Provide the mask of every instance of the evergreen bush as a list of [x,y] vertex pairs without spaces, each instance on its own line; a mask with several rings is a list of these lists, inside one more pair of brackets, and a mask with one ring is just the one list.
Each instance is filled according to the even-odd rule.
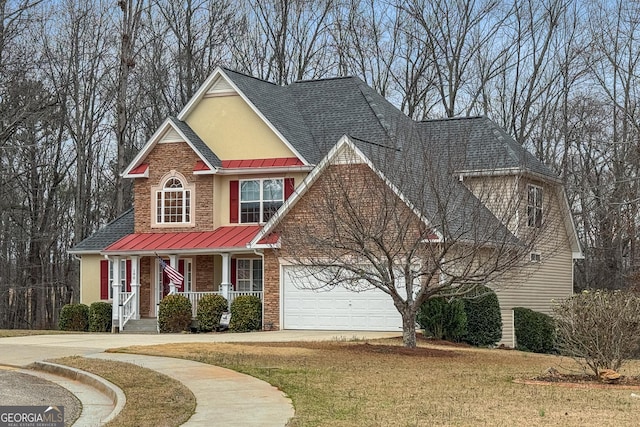
[[81,331],[85,332],[88,331],[89,323],[89,307],[84,304],[78,303],[76,304],[68,304],[62,307],[59,318],[58,324],[59,330],[70,331]]
[[192,319],[192,304],[186,296],[177,294],[166,295],[159,304],[158,319],[159,329],[161,333],[166,333],[181,332],[189,329]]
[[205,295],[198,301],[197,314],[198,327],[200,331],[207,332],[218,329],[219,325],[220,319],[223,312],[227,311],[228,307],[228,301],[221,295],[214,294],[212,295]]
[[544,313],[537,312],[527,308],[519,307],[513,308],[514,316],[514,321],[517,349],[537,353],[549,353],[553,352],[555,343],[555,326],[552,318]]
[[261,299],[255,296],[247,295],[245,296],[239,296],[235,298],[230,307],[231,313],[230,330],[237,332],[243,332],[255,330],[259,330],[261,327],[262,315],[262,304]]
[[478,285],[465,295],[463,299],[464,307],[467,319],[467,330],[464,341],[475,346],[492,346],[498,343],[502,336],[502,323],[499,302],[497,296],[493,290],[486,286]]
[[443,296],[429,299],[423,303],[417,315],[417,322],[423,330],[425,336],[457,342],[463,338],[466,332],[467,322],[466,314],[464,310],[464,303],[458,299],[447,301]]
[[92,303],[89,307],[89,332],[111,332],[112,324],[112,304],[102,301]]

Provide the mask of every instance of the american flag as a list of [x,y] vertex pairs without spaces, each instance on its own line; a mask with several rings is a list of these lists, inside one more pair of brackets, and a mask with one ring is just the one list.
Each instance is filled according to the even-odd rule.
[[184,280],[184,276],[177,270],[170,265],[167,264],[162,258],[158,257],[158,258],[163,270],[167,275],[173,284],[177,286],[181,286]]

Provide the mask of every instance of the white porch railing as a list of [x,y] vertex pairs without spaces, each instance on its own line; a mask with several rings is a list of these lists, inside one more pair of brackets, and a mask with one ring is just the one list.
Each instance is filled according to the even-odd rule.
[[134,292],[121,292],[119,295],[120,299],[120,303],[118,307],[119,330],[122,331],[124,327],[129,320],[136,315],[135,296]]
[[[208,295],[222,295],[222,291],[205,291],[201,292],[176,292],[179,294],[183,295],[189,299],[191,303],[192,307],[192,313],[193,317],[196,317],[197,313],[198,302],[203,296]],[[251,295],[256,296],[262,300],[263,298],[263,291],[230,291],[228,300],[229,306],[237,296]]]

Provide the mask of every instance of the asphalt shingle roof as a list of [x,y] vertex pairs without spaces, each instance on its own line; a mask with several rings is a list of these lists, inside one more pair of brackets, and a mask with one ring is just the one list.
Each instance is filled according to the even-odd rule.
[[199,153],[202,156],[214,167],[221,167],[222,163],[218,157],[207,145],[191,128],[188,124],[174,117],[170,117],[170,121],[176,126],[193,145]]
[[134,209],[130,208],[115,219],[100,229],[90,236],[80,242],[71,249],[68,253],[97,253],[123,237],[134,232]]
[[[376,166],[417,207],[425,211],[425,216],[432,219],[433,225],[440,230],[447,229],[459,235],[484,230],[485,237],[503,241],[511,235],[504,225],[457,178],[454,173],[477,173],[496,171],[524,173],[528,172],[552,179],[558,179],[553,172],[520,145],[494,122],[485,117],[472,117],[414,122],[356,76],[294,82],[287,86],[281,86],[224,68],[225,73],[235,85],[305,160],[312,164],[320,162],[343,135],[347,135]],[[121,237],[133,231],[133,215],[131,210],[73,248],[73,252],[101,250]],[[175,118],[170,119],[180,129],[201,154],[215,167],[221,166],[221,161],[187,124]],[[431,177],[429,182],[419,179],[408,180],[406,175],[417,177]],[[443,199],[445,193],[447,203],[437,203]]]

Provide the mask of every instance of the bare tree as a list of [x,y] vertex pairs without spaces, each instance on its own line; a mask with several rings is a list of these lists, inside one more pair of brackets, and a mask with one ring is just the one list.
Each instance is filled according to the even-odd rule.
[[276,229],[281,241],[280,256],[300,267],[302,273],[293,278],[297,286],[315,290],[340,286],[355,292],[375,289],[389,295],[402,318],[404,344],[408,347],[416,347],[415,315],[422,303],[435,296],[463,296],[480,284],[491,284],[496,287],[518,282],[533,269],[529,256],[534,247],[541,245],[551,248],[560,226],[559,220],[550,216],[543,221],[527,210],[527,192],[514,177],[503,179],[482,178],[460,183],[458,175],[467,155],[467,144],[448,132],[446,127],[434,126],[405,139],[402,145],[382,147],[356,140],[357,146],[372,161],[369,165],[357,153],[356,144],[347,142],[326,167]]
[[316,78],[324,76],[330,67],[331,58],[326,48],[330,41],[330,22],[333,0],[270,0],[247,3],[241,22],[243,34],[238,40],[232,40],[233,62],[240,70],[281,85],[305,78]]

